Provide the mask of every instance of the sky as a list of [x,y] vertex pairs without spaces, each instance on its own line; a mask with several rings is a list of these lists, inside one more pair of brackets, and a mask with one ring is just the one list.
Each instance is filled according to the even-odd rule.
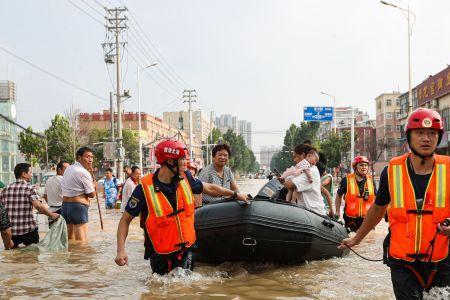
[[[375,99],[379,94],[396,90],[406,92],[408,88],[407,39],[407,21],[401,11],[372,0],[226,0],[168,0],[164,1],[90,0],[28,0],[16,1],[0,0],[0,17],[2,28],[0,39],[0,80],[10,79],[17,84],[17,114],[19,123],[40,130],[46,128],[55,114],[62,114],[73,105],[83,112],[98,112],[109,108],[109,93],[112,89],[113,69],[104,65],[102,43],[106,41],[106,34],[103,7],[127,6],[128,28],[122,35],[127,44],[122,61],[123,89],[129,89],[132,97],[123,103],[125,111],[137,111],[136,59],[141,67],[157,62],[157,66],[146,69],[141,77],[142,111],[159,116],[166,110],[180,110],[188,108],[180,99],[183,89],[196,89],[198,100],[192,108],[204,110],[208,117],[211,109],[217,114],[232,114],[253,123],[253,149],[257,154],[261,145],[282,145],[285,130],[293,123],[300,124],[304,106],[332,106],[332,99],[320,92],[336,95],[336,106],[353,106],[366,111],[375,119]],[[410,8],[416,16],[411,39],[412,86],[443,69],[450,63],[450,0],[410,0]],[[59,81],[2,50],[2,48],[89,92],[82,91]],[[395,5],[407,7],[409,1],[392,1]]]

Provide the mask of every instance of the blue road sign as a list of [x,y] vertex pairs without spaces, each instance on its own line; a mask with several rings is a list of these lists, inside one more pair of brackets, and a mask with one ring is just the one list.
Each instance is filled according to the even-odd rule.
[[304,107],[304,121],[315,121],[326,122],[333,121],[333,107]]

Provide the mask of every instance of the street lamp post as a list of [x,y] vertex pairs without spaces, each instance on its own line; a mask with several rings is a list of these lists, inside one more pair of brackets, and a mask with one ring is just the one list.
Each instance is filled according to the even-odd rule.
[[408,112],[411,112],[412,108],[412,84],[411,73],[412,75],[411,68],[411,50],[410,41],[412,33],[412,27],[410,24],[410,15],[413,15],[414,19],[413,25],[414,24],[416,17],[414,13],[409,9],[409,0],[408,2],[408,6],[406,9],[385,1],[380,1],[383,5],[390,6],[398,9],[402,11],[402,13],[406,14],[405,16],[407,20],[408,32],[408,78],[409,90],[408,97],[409,101],[408,106]]
[[141,107],[140,86],[140,72],[143,70],[157,65],[157,63],[156,62],[151,64],[144,67],[141,67],[137,66],[137,80],[138,100],[138,130],[139,134],[138,138],[139,148],[139,166],[142,173],[143,171],[143,165],[142,161],[143,161],[142,149],[142,145],[141,124]]
[[333,115],[334,131],[335,135],[337,131],[336,118],[336,111],[335,113],[336,105],[336,99],[335,95],[333,95],[323,92],[320,93],[322,94],[333,98]]

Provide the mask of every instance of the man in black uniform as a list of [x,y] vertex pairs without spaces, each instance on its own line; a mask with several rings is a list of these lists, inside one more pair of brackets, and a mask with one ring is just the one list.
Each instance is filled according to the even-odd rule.
[[[132,193],[118,226],[117,235],[117,254],[115,261],[120,267],[128,263],[128,256],[125,250],[125,241],[128,234],[129,225],[133,218],[140,215],[141,221],[141,226],[144,230],[145,242],[144,241],[145,250],[144,259],[149,260],[153,272],[163,275],[178,267],[194,270],[194,263],[192,255],[195,239],[195,234],[193,218],[194,203],[192,195],[204,193],[214,196],[226,196],[247,202],[247,196],[214,184],[202,183],[199,179],[194,179],[187,169],[187,151],[184,145],[177,141],[166,140],[158,144],[155,149],[155,155],[161,167],[153,174],[146,175]],[[162,214],[161,221],[151,222],[159,212]],[[170,243],[173,239],[177,241],[175,245]],[[149,215],[149,205],[152,209]],[[168,235],[161,236],[162,232]],[[181,210],[180,203],[184,206]]]

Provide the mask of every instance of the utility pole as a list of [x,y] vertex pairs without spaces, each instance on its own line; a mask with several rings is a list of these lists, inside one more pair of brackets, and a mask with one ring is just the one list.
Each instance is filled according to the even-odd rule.
[[114,121],[115,113],[113,96],[113,92],[110,92],[110,141],[113,142],[115,141],[115,132],[114,125],[115,127]]
[[183,95],[183,103],[184,103],[188,102],[189,122],[189,148],[190,158],[192,161],[193,157],[193,143],[192,136],[193,138],[192,121],[192,102],[196,102],[196,94],[195,96],[196,91],[194,90],[184,90]]
[[[214,113],[212,110],[210,113],[210,140],[209,144],[207,147],[208,152],[207,150],[208,163],[209,161],[212,165],[212,153],[211,144],[214,144],[213,143],[213,130],[215,126],[213,126],[214,122],[213,124]],[[211,151],[211,155],[210,153]]]
[[[122,131],[122,97],[120,84],[121,80],[120,67],[120,47],[124,45],[124,43],[120,41],[120,34],[127,28],[126,24],[127,18],[123,13],[128,9],[125,7],[117,7],[112,9],[105,8],[107,14],[106,19],[106,23],[107,33],[111,32],[114,36],[114,40],[102,44],[103,48],[109,50],[105,55],[105,63],[114,63],[111,56],[115,56],[116,72],[116,97],[118,118],[117,123],[117,127],[118,159],[117,170],[116,172],[118,179],[123,180],[123,168],[124,154]],[[111,53],[115,50],[114,54]]]

